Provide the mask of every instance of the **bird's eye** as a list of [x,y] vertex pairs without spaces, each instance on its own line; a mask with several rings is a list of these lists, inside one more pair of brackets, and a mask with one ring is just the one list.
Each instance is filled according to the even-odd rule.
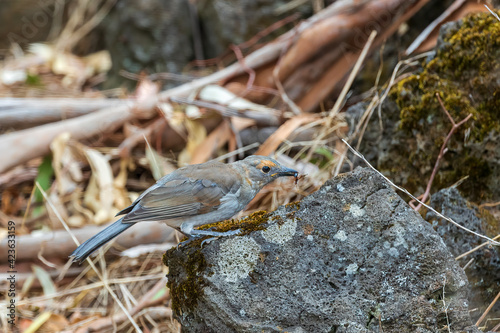
[[264,166],[263,168],[262,166],[262,171],[265,173],[267,173],[272,169],[268,166]]

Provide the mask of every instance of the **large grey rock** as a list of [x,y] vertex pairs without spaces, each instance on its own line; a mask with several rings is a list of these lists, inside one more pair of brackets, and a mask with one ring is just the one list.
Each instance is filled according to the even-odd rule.
[[[474,322],[482,315],[488,306],[500,291],[500,247],[483,246],[483,247],[458,260],[462,267],[468,263],[466,271],[471,290],[469,297],[469,305]],[[492,237],[500,234],[500,223],[489,212],[466,200],[455,187],[442,189],[431,197],[431,206],[445,215],[453,219],[458,223],[476,232]],[[442,238],[453,256],[457,257],[468,252],[483,243],[483,239],[473,236],[469,233],[439,218],[430,210],[426,215],[426,220],[432,223],[434,228]],[[498,303],[491,310],[487,318],[500,318],[500,304]],[[494,327],[498,321],[491,321],[487,327]]]
[[100,40],[106,50],[110,51],[113,61],[113,67],[109,74],[109,78],[104,85],[106,88],[119,86],[124,78],[119,74],[122,69],[134,73],[145,71],[150,74],[165,72],[180,73],[193,56],[192,44],[191,40],[192,32],[190,23],[188,2],[184,0],[171,0],[167,1],[145,0],[140,1],[122,0],[117,3],[106,18],[88,39]]
[[[277,0],[206,0],[197,2],[198,11],[201,23],[203,35],[203,40],[206,56],[210,58],[219,56],[226,51],[230,44],[240,44],[254,37],[260,32],[264,30],[276,22],[294,13],[299,12],[305,17],[312,15],[312,8],[311,3],[306,2],[289,12],[277,15],[276,10],[290,1]],[[290,26],[272,32],[258,42],[269,41],[290,29]]]
[[271,214],[257,214],[242,222],[245,235],[218,239],[200,248],[198,241],[178,250],[172,249],[163,258],[169,269],[168,276],[175,316],[181,324],[184,332],[386,332],[448,332],[447,325],[448,321],[452,332],[480,332],[469,321],[466,276],[435,231],[396,194],[384,180],[368,169],[357,168],[354,172],[329,180],[320,190],[304,199],[300,204],[283,206]]

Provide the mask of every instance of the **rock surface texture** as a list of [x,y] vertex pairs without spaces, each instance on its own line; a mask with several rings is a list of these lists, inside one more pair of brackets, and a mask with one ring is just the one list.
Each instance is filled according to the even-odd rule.
[[297,204],[290,204],[260,218],[254,225],[255,231],[245,228],[245,235],[218,239],[200,248],[199,241],[180,249],[168,251],[163,259],[169,268],[168,278],[172,296],[174,312],[185,332],[382,332],[479,332],[470,322],[467,299],[468,283],[464,273],[433,228],[408,206],[383,179],[368,169],[358,168],[353,172],[330,180],[318,191]]
[[[500,247],[490,246],[484,246],[478,250],[458,260],[462,267],[467,266],[466,272],[471,290],[469,297],[470,310],[477,309],[470,313],[475,323],[500,291]],[[489,212],[466,200],[457,189],[452,187],[440,191],[432,195],[431,206],[445,215],[453,219],[458,223],[474,231],[492,238],[500,233],[500,223]],[[472,236],[465,231],[437,217],[433,212],[429,211],[426,216],[426,220],[431,222],[437,232],[441,236],[454,258],[470,251],[483,243],[483,239]],[[497,303],[490,311],[487,318],[500,318],[500,303]]]

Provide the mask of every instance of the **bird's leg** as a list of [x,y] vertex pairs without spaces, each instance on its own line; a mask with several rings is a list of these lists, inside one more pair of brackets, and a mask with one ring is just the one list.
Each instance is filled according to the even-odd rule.
[[201,230],[195,229],[190,225],[186,225],[182,224],[180,230],[182,233],[189,237],[187,240],[178,244],[177,249],[181,246],[183,246],[200,237],[207,236],[213,236],[205,240],[201,243],[201,247],[205,243],[213,240],[218,237],[236,235],[243,231],[240,229],[223,232],[219,232],[208,230]]
[[181,242],[177,244],[177,249],[178,251],[179,247],[181,247],[186,245],[200,237],[201,236],[188,236],[188,239],[185,241]]
[[215,237],[228,236],[240,234],[242,230],[241,229],[231,230],[223,232],[219,232],[208,230],[203,230],[193,229],[190,234],[192,236],[198,237],[205,236],[211,236]]
[[180,227],[180,231],[187,236],[191,238],[192,237],[211,236],[216,237],[225,236],[229,236],[239,234],[241,231],[241,229],[227,231],[225,232],[218,232],[210,230],[204,230],[194,229],[194,225],[184,223]]

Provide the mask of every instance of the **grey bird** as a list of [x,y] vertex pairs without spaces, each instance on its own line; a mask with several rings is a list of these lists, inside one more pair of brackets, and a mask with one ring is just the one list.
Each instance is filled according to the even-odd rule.
[[225,236],[237,234],[239,230],[224,232],[217,232],[209,230],[197,230],[196,227],[229,219],[245,208],[248,204],[263,187],[279,177],[288,176],[298,177],[298,171],[282,166],[275,160],[269,157],[252,155],[240,161],[226,164],[214,161],[183,167],[163,177],[139,196],[130,206],[120,211],[117,215],[125,215],[117,221],[80,245],[70,256],[73,260],[81,263],[96,250],[139,221],[153,221],[162,222],[188,236],[188,241],[194,238],[204,236]]

